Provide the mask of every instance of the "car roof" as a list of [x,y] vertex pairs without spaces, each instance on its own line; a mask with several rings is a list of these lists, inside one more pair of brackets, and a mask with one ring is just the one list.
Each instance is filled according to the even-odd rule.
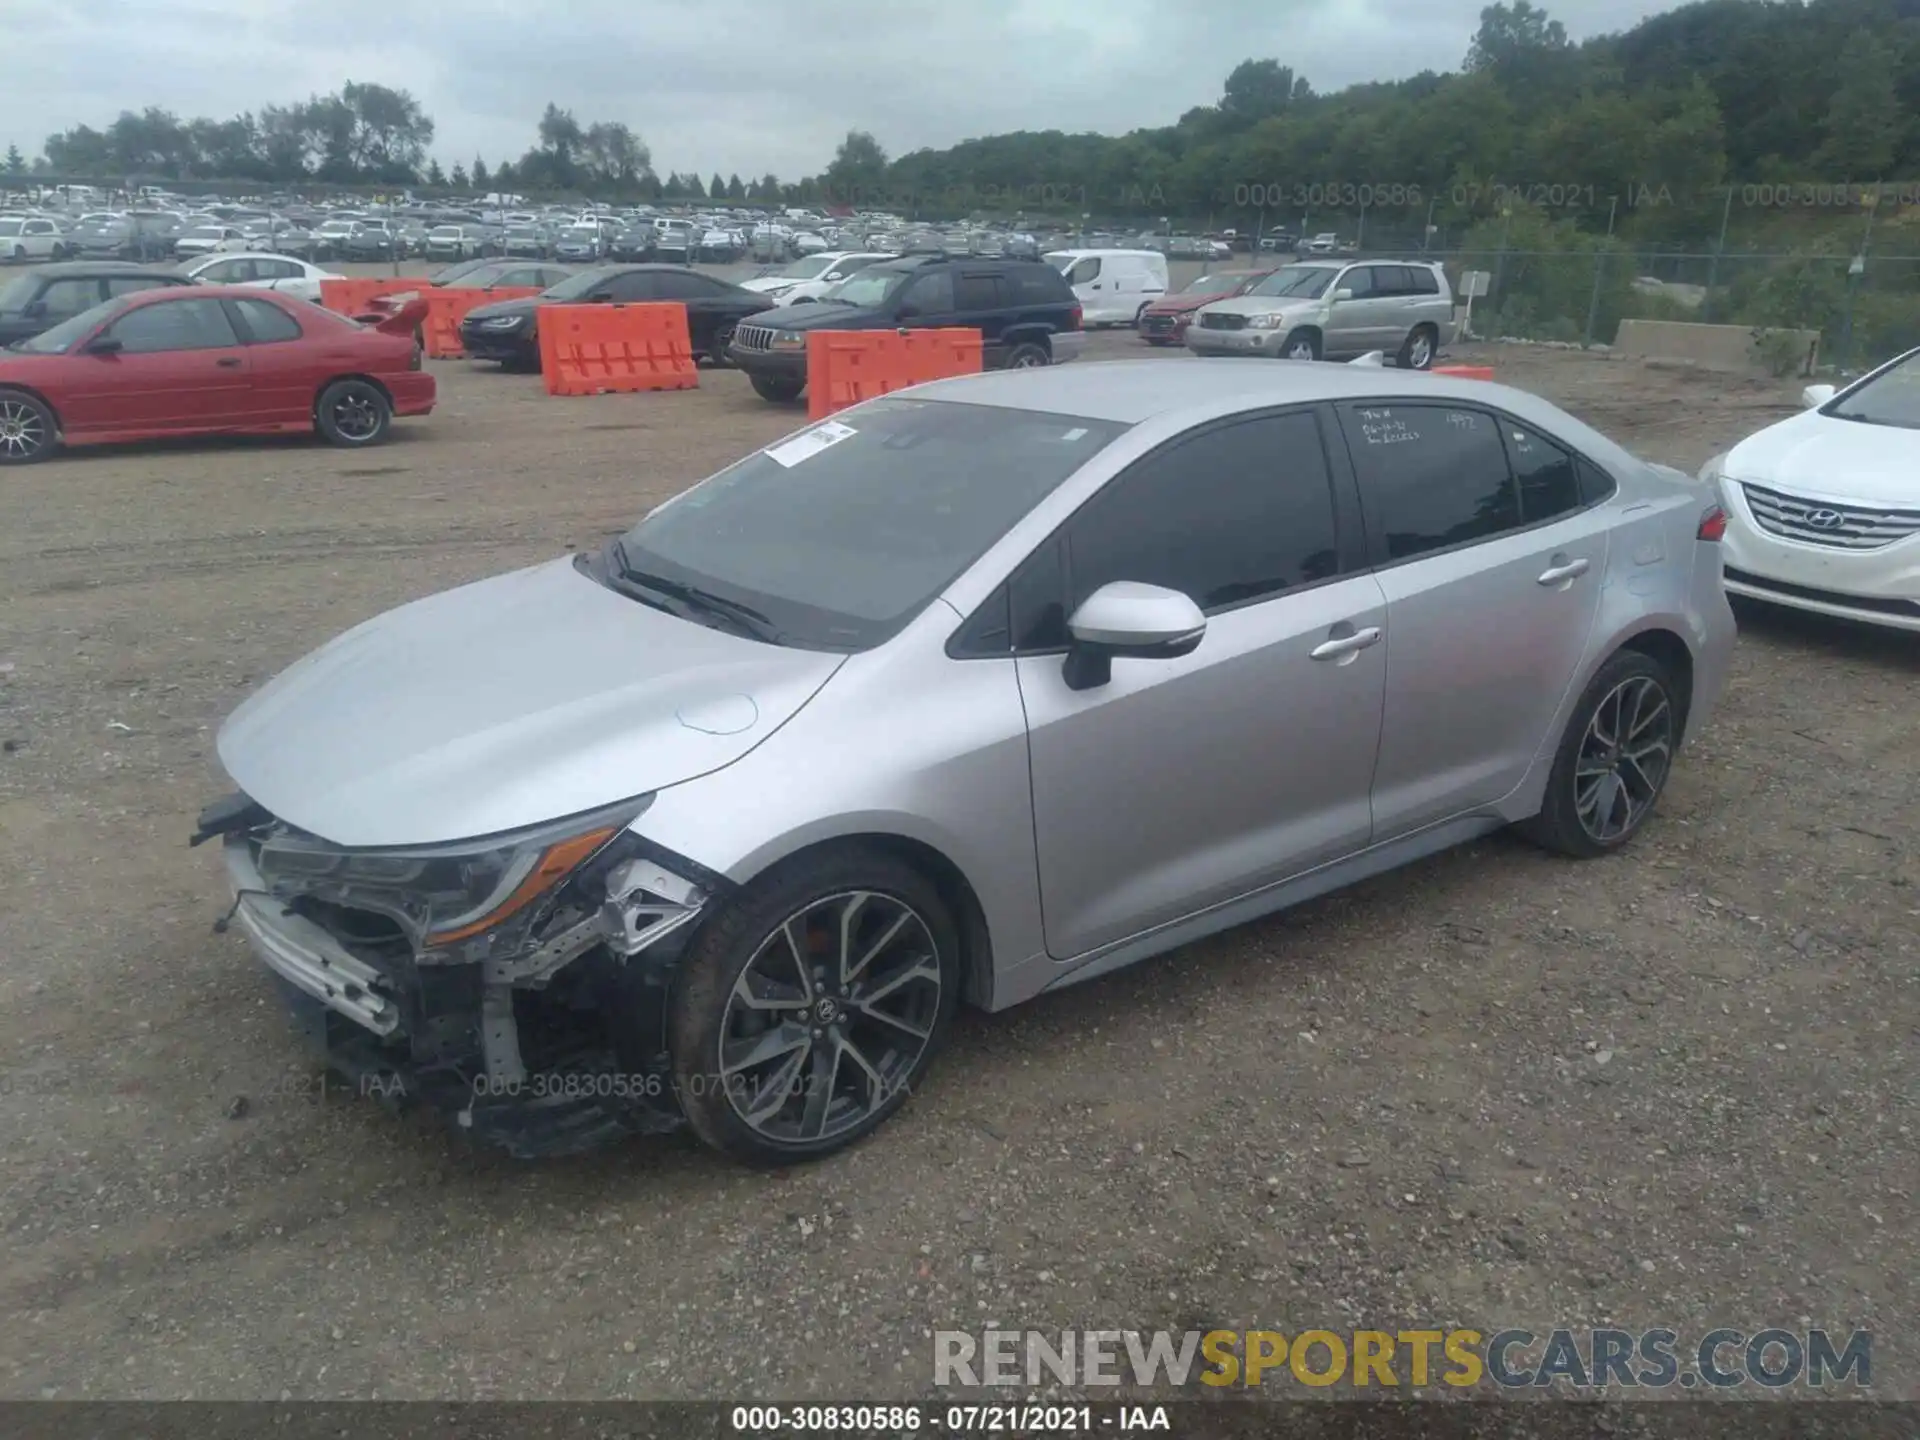
[[1525,393],[1492,383],[1395,369],[1312,362],[1268,363],[1230,357],[1217,359],[1146,359],[986,372],[936,381],[914,388],[914,398],[1032,411],[1132,424],[1190,409],[1198,415],[1217,413],[1222,402],[1237,401],[1249,407],[1341,400],[1422,397],[1493,402],[1523,415],[1540,415],[1542,402]]
[[1073,248],[1050,250],[1046,254],[1063,256],[1114,258],[1121,257],[1166,259],[1162,252],[1152,250],[1129,248]]
[[242,252],[212,252],[202,257],[198,257],[191,263],[198,264],[203,261],[209,264],[222,261],[249,259],[268,259],[286,261],[298,264],[306,264],[297,257],[269,251],[246,251]]
[[44,278],[62,278],[134,275],[159,276],[170,283],[181,278],[168,271],[125,261],[75,261],[39,266],[32,272]]

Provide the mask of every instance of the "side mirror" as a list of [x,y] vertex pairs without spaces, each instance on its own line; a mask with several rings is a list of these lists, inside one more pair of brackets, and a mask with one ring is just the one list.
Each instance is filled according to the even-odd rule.
[[86,353],[98,355],[114,355],[120,353],[124,347],[123,341],[109,335],[101,335],[88,342],[84,348]]
[[1353,291],[1345,286],[1335,290],[1331,298],[1335,302],[1351,301],[1354,297]]
[[1114,657],[1171,659],[1193,653],[1205,635],[1206,619],[1197,604],[1186,594],[1142,582],[1118,581],[1101,586],[1078,607],[1067,624],[1071,640],[1062,677],[1070,689],[1078,691],[1105,685],[1111,678],[1111,662]]
[[1802,392],[1802,403],[1808,408],[1817,408],[1831,401],[1837,393],[1836,385],[1822,383],[1808,386]]

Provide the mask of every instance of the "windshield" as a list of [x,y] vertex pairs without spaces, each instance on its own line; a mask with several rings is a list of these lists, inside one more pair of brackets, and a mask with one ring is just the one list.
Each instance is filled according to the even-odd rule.
[[1204,295],[1222,296],[1234,294],[1249,277],[1245,272],[1225,272],[1217,274],[1201,275],[1184,288],[1183,294],[1199,296]]
[[810,257],[796,261],[777,273],[782,278],[801,280],[809,280],[821,275],[834,263],[832,259],[823,257]]
[[1028,511],[1127,427],[1118,423],[996,407],[885,399],[868,403],[748,457],[653,512],[623,538],[628,571],[706,590],[723,601],[761,613],[782,642],[808,648],[857,651],[880,643],[902,628]]
[[1920,349],[1910,353],[1842,399],[1835,401],[1825,413],[1836,418],[1909,429],[1920,429]]
[[35,276],[25,273],[0,286],[0,310],[17,311],[38,294],[39,284]]
[[555,284],[544,292],[541,298],[549,300],[563,301],[582,299],[604,285],[607,279],[616,272],[601,268],[579,272]]
[[17,236],[22,232],[24,222],[20,219],[0,218],[0,235]]
[[824,293],[826,299],[863,307],[876,307],[884,304],[912,272],[876,265],[859,271],[834,285]]
[[1324,292],[1337,272],[1332,267],[1286,266],[1276,271],[1252,287],[1247,293],[1256,296],[1277,296],[1307,298],[1316,298]]
[[124,305],[126,297],[120,297],[100,304],[10,347],[16,352],[50,354],[63,354]]

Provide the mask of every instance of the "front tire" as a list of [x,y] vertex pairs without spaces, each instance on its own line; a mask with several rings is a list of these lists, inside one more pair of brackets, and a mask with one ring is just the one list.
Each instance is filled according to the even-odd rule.
[[1293,360],[1319,361],[1322,355],[1322,344],[1319,335],[1310,330],[1301,329],[1290,333],[1283,344],[1281,351],[1282,358]]
[[805,387],[805,381],[782,376],[752,375],[749,380],[753,390],[763,399],[776,403],[792,403],[798,400]]
[[854,1144],[904,1105],[944,1040],[959,1001],[960,969],[958,929],[936,887],[918,872],[883,851],[851,846],[798,859],[748,887],[703,928],[686,957],[669,1014],[669,1047],[678,1099],[695,1132],[710,1145],[749,1165],[778,1166],[817,1159]]
[[1540,846],[1577,858],[1592,858],[1617,851],[1631,840],[1652,813],[1670,775],[1673,756],[1681,735],[1681,712],[1673,679],[1659,662],[1639,651],[1621,650],[1604,663],[1581,696],[1557,751],[1541,811],[1518,828]]
[[30,464],[47,459],[56,447],[58,430],[56,419],[50,409],[33,395],[17,390],[0,390],[0,466]]
[[729,364],[728,351],[735,332],[736,322],[724,321],[718,324],[713,333],[707,354],[710,365],[716,368],[724,368]]
[[330,444],[347,448],[361,448],[379,443],[387,437],[392,417],[391,403],[383,392],[369,381],[345,378],[329,384],[322,392],[316,405],[315,423],[319,434]]

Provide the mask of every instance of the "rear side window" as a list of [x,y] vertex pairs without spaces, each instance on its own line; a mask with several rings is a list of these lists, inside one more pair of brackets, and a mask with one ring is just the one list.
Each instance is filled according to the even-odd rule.
[[956,286],[956,309],[965,312],[980,312],[1000,309],[1007,303],[1001,277],[990,272],[965,274],[959,277]]
[[1011,271],[1008,277],[1012,284],[1017,303],[1028,305],[1052,305],[1073,303],[1074,296],[1059,272],[1043,265],[1025,265]]
[[1370,532],[1385,547],[1388,560],[1396,561],[1479,540],[1516,528],[1521,522],[1518,489],[1493,417],[1481,411],[1438,405],[1372,403],[1341,405],[1341,418],[1362,491]]
[[1518,488],[1521,523],[1527,526],[1580,510],[1584,504],[1580,482],[1572,455],[1509,417],[1500,417],[1499,424]]
[[1413,294],[1436,295],[1440,293],[1437,275],[1432,270],[1421,267],[1409,267],[1407,273],[1411,282],[1410,289]]
[[271,343],[296,340],[302,336],[301,327],[293,317],[272,303],[261,300],[241,299],[232,302],[239,313],[250,343]]

